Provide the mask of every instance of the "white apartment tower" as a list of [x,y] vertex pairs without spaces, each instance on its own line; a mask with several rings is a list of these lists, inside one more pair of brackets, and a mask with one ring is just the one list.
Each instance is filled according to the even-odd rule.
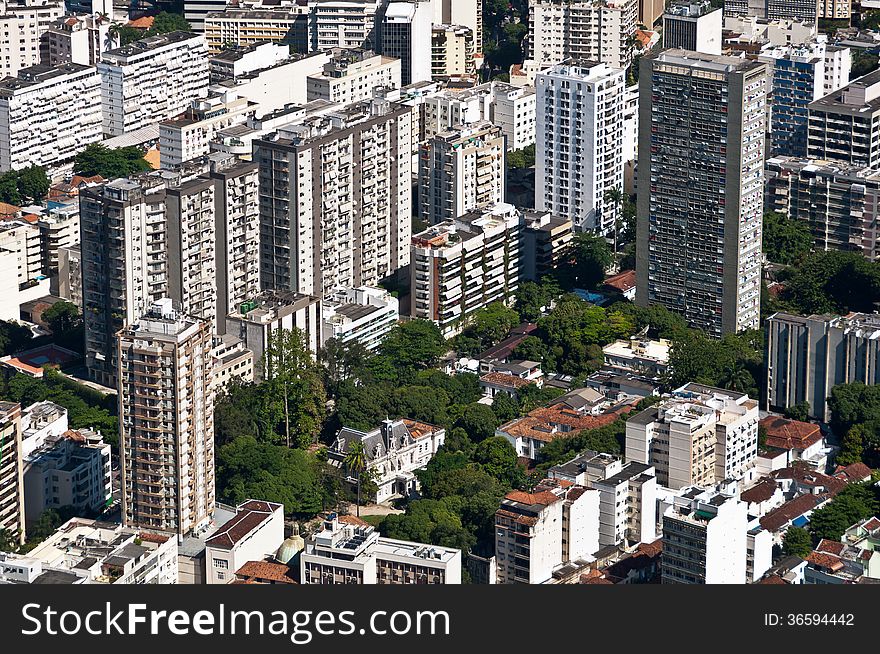
[[529,51],[526,64],[539,71],[571,59],[600,62],[616,68],[627,69],[632,62],[633,52],[633,40],[637,27],[639,0],[529,0]]
[[261,287],[276,291],[292,291],[320,297],[337,289],[376,284],[409,263],[412,156],[417,129],[412,107],[377,99],[303,119],[287,125],[255,143],[254,160],[259,163]]
[[65,3],[60,0],[0,0],[0,78],[16,75],[20,69],[37,65],[48,60],[48,51],[44,36],[57,19],[65,14]]
[[536,89],[530,86],[522,87],[516,87],[506,83],[492,81],[491,86],[492,101],[490,109],[491,121],[500,127],[507,140],[507,150],[519,150],[536,143]]
[[431,80],[431,63],[432,51],[427,45],[432,37],[432,26],[433,8],[431,0],[392,0],[387,5],[381,20],[379,32],[380,52],[385,56],[399,59],[401,63],[401,76],[403,85],[407,85]]
[[682,315],[688,323],[714,337],[759,327],[766,101],[768,84],[766,64],[732,57],[710,55],[671,48],[641,60],[640,71],[637,219],[636,303],[641,306],[660,304]]
[[206,322],[185,316],[174,310],[170,299],[166,298],[154,304],[149,311],[118,333],[120,443],[122,478],[122,515],[123,525],[186,535],[210,521],[214,510],[214,442],[212,382],[211,329]]
[[18,77],[10,77],[0,80],[0,171],[26,168],[31,165],[43,166],[53,171],[65,163],[70,163],[76,154],[88,145],[102,139],[101,79],[94,67],[77,64],[62,64],[57,66],[36,66],[18,70]]
[[748,527],[747,504],[734,497],[693,487],[680,496],[673,498],[673,504],[666,509],[662,517],[663,533],[663,548],[661,556],[662,584],[746,584]]
[[624,160],[623,162],[625,79],[624,71],[601,63],[573,61],[552,67],[536,77],[536,208],[559,216],[570,217],[576,230],[605,235],[613,233],[619,205],[608,200],[607,193],[613,190],[623,191]]
[[17,403],[1,401],[0,406],[0,462],[0,529],[7,530],[23,545],[26,539],[22,449],[21,406]]
[[175,117],[185,112],[193,100],[207,95],[209,76],[208,53],[203,35],[187,32],[173,32],[139,40],[120,48],[104,53],[98,67],[102,80],[102,102],[104,110],[103,128],[106,135],[115,136],[144,127],[152,123]]
[[663,16],[663,48],[677,48],[717,55],[721,55],[722,45],[723,9],[719,7],[713,8],[708,0],[701,0],[690,2],[675,2],[668,6]]
[[119,37],[111,34],[110,20],[97,15],[76,15],[59,18],[45,34],[48,45],[48,59],[45,63],[52,65],[68,63],[96,66],[103,52],[118,47]]
[[467,26],[445,25],[432,25],[432,36],[431,76],[435,78],[451,76],[475,75],[474,46],[473,32]]
[[506,140],[501,128],[487,121],[479,121],[472,124],[454,127],[438,133],[421,146],[419,152],[419,203],[420,215],[431,224],[454,219],[471,211],[484,209],[505,201]]
[[434,10],[433,25],[458,25],[467,27],[471,30],[474,40],[474,51],[478,56],[482,56],[483,48],[483,0],[431,0]]
[[378,44],[377,23],[385,0],[308,0],[308,22],[309,52],[336,48],[362,48],[373,51]]
[[758,403],[745,394],[689,383],[673,392],[672,397],[638,414],[627,421],[625,451],[627,460],[655,466],[658,484],[675,490],[692,485],[707,486],[729,479],[741,477],[757,458],[758,440]]
[[399,89],[401,85],[401,60],[381,55],[358,48],[353,49],[337,49],[333,51],[329,61],[324,65],[321,73],[311,74],[306,77],[306,85],[307,101],[324,100],[345,105],[372,99],[374,90],[379,87]]

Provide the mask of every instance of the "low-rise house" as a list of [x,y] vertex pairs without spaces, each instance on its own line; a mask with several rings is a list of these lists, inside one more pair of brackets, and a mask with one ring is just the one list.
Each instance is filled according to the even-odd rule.
[[809,521],[809,516],[813,511],[827,503],[830,498],[827,494],[805,494],[788,501],[760,518],[760,526],[772,534],[774,544],[781,545],[785,533],[790,526],[805,527]]
[[755,484],[746,490],[742,491],[739,498],[748,505],[748,515],[760,518],[775,508],[782,505],[785,501],[785,496],[780,486],[771,478],[763,477]]
[[603,347],[605,369],[615,372],[636,373],[652,377],[660,377],[667,372],[671,342],[665,339],[653,340],[647,338],[644,333],[625,340],[621,339]]
[[611,293],[618,293],[626,299],[631,301],[635,301],[636,289],[636,274],[635,270],[627,270],[609,277],[604,280],[603,289]]
[[[422,422],[402,418],[394,420],[387,419],[376,429],[366,432],[346,427],[341,429],[328,451],[328,460],[333,464],[343,468],[351,443],[358,441],[363,442],[367,470],[371,473],[378,488],[376,495],[370,499],[378,504],[397,496],[408,497],[419,489],[419,482],[414,472],[425,467],[445,440],[445,429]],[[356,477],[349,475],[349,481],[354,482]]]
[[797,460],[806,461],[819,470],[823,470],[827,463],[827,459],[830,449],[826,447],[823,435],[818,425],[810,423],[788,419],[780,416],[770,415],[759,421],[759,427],[767,431],[765,447],[781,450],[787,453],[787,466]]
[[[502,392],[515,400],[519,400],[519,393],[525,386],[535,385],[540,388],[543,384],[539,364],[535,364],[535,368],[523,367],[517,364],[513,363],[496,368],[492,371],[482,375],[479,379],[479,386],[484,395],[489,398],[493,398]],[[524,365],[535,362],[519,362]]]
[[276,584],[296,584],[294,572],[288,565],[270,561],[249,561],[244,564],[236,571],[234,584],[261,584],[265,585]]
[[226,584],[234,581],[241,566],[248,561],[258,561],[274,555],[284,540],[284,508],[282,504],[257,500],[247,500],[237,507],[236,515],[220,527],[206,542],[205,560],[208,584]]

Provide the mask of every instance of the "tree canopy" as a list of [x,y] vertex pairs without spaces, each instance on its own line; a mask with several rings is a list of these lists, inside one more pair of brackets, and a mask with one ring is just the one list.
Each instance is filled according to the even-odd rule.
[[857,252],[823,251],[804,258],[794,270],[783,291],[782,299],[797,312],[804,315],[829,313],[845,314],[851,311],[873,312],[876,304],[880,299],[880,263],[871,262]]
[[587,233],[578,233],[561,257],[555,275],[561,287],[566,290],[570,291],[574,289],[594,289],[604,280],[606,271],[614,261],[612,251],[607,242],[604,238]]
[[74,157],[73,169],[76,174],[87,176],[99,175],[106,179],[113,179],[130,176],[140,172],[150,171],[150,166],[143,157],[141,150],[133,146],[113,149],[99,143],[92,143]]
[[763,250],[769,261],[789,265],[796,264],[809,254],[813,246],[813,239],[808,222],[790,218],[778,212],[769,212],[764,215],[763,224]]
[[845,530],[861,520],[876,515],[880,507],[877,496],[877,491],[867,484],[855,483],[849,485],[834,497],[829,503],[813,512],[810,517],[809,530],[815,539],[826,539],[839,541]]
[[0,176],[0,202],[16,205],[21,205],[27,203],[40,203],[46,196],[51,184],[44,167],[32,165],[20,170],[10,170]]

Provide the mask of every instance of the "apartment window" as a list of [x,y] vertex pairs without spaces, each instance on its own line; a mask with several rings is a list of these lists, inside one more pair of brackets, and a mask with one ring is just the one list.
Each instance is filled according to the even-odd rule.
[[213,563],[214,567],[223,570],[228,569],[229,565],[227,560],[213,558]]

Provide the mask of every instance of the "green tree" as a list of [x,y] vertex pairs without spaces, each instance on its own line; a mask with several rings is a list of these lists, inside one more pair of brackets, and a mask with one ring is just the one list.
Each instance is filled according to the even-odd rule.
[[500,424],[510,421],[519,416],[519,405],[515,400],[505,393],[499,393],[494,398],[491,407],[497,418]]
[[280,399],[283,407],[285,441],[289,448],[293,443],[292,434],[297,434],[297,446],[305,447],[316,441],[326,414],[326,398],[321,378],[321,372],[308,347],[305,335],[298,327],[290,330],[280,328],[271,332],[264,357],[264,367],[266,383],[273,394]]
[[839,541],[845,530],[862,519],[875,515],[880,507],[877,500],[874,489],[866,484],[854,483],[849,485],[834,497],[829,503],[813,512],[810,517],[809,529],[815,539],[826,539]]
[[790,218],[778,212],[769,212],[764,215],[763,222],[763,250],[769,261],[789,265],[796,264],[809,254],[813,246],[813,239],[808,222]]
[[359,513],[361,501],[361,475],[366,468],[367,460],[364,445],[362,441],[356,440],[349,443],[344,460],[344,464],[349,473],[356,477],[357,485],[357,515],[359,518]]
[[785,287],[782,298],[803,315],[828,313],[845,314],[851,311],[873,312],[875,304],[880,300],[880,264],[869,261],[858,252],[822,251],[805,258],[797,267]]
[[794,526],[790,526],[787,530],[783,538],[783,553],[789,556],[793,555],[804,559],[809,555],[812,550],[812,538],[808,530]]
[[508,307],[503,302],[494,302],[473,313],[466,328],[467,332],[479,339],[483,347],[487,348],[495,345],[506,338],[512,328],[520,323],[520,318],[516,311]]
[[535,164],[535,145],[533,144],[521,149],[509,151],[506,156],[506,161],[508,169],[520,169],[533,167]]
[[459,421],[459,426],[463,428],[473,442],[478,443],[494,436],[496,428],[500,425],[500,421],[490,406],[478,403],[474,403],[467,406],[462,416]]
[[422,320],[412,320],[401,323],[393,328],[379,346],[380,354],[388,358],[391,365],[399,376],[425,369],[435,367],[440,357],[445,353],[445,344],[444,339],[439,329],[433,322]]
[[0,202],[16,205],[22,205],[22,198],[19,189],[17,171],[10,171],[0,175]]
[[150,165],[144,160],[142,152],[137,148],[132,146],[113,149],[99,143],[92,143],[74,157],[73,169],[76,174],[87,176],[99,175],[106,179],[113,179],[130,176],[140,172],[150,171]]
[[530,322],[536,322],[543,314],[544,308],[548,306],[553,298],[550,295],[547,288],[543,285],[532,281],[522,281],[517,289],[516,300],[514,308],[522,320]]
[[25,326],[14,322],[0,321],[0,350],[3,356],[16,353],[30,346],[33,336],[32,332]]
[[804,422],[808,421],[810,417],[810,412],[811,410],[809,401],[803,401],[785,409],[784,414],[788,419]]
[[393,391],[388,406],[391,414],[429,423],[435,425],[445,425],[447,421],[447,408],[450,402],[448,394],[444,390],[428,386],[412,385],[398,388]]
[[16,533],[14,531],[4,528],[0,528],[0,552],[14,552],[18,550],[19,546],[19,540]]
[[865,452],[865,444],[866,438],[865,429],[862,425],[858,424],[852,426],[843,437],[840,451],[837,456],[836,463],[844,466],[863,461]]
[[155,16],[153,24],[149,31],[151,35],[155,35],[168,33],[176,31],[182,31],[187,32],[192,30],[190,23],[185,19],[184,15],[163,11]]
[[64,334],[78,327],[82,324],[82,315],[78,306],[70,302],[62,301],[53,304],[42,313],[41,318],[49,327],[53,334],[59,335]]
[[325,381],[329,394],[335,397],[338,393],[340,384],[344,381],[351,378],[360,378],[364,376],[366,369],[366,364],[371,354],[361,342],[356,340],[343,342],[335,338],[329,338],[319,353],[319,359],[323,365]]
[[347,380],[340,385],[336,403],[337,415],[340,425],[364,431],[368,431],[376,427],[390,412],[390,396],[392,391],[384,386],[372,384],[366,385],[359,385],[350,380]]
[[51,183],[46,173],[46,169],[40,166],[32,165],[17,172],[17,184],[20,197],[28,200],[34,203],[42,202],[48,193]]
[[563,254],[556,272],[556,276],[561,287],[566,290],[581,289],[594,289],[604,280],[605,272],[612,264],[614,260],[611,250],[604,238],[587,233],[580,233],[575,236],[570,245]]
[[487,473],[506,484],[515,485],[525,477],[515,450],[508,440],[502,436],[492,436],[479,443],[474,450],[473,458]]

